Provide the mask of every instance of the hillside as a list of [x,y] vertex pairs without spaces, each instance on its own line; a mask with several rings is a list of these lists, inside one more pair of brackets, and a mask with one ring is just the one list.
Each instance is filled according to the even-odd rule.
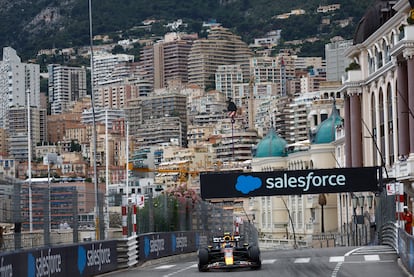
[[[312,37],[317,37],[321,39],[320,44],[305,46],[304,52],[323,51],[319,47],[327,42],[329,38],[339,35],[347,39],[351,39],[357,23],[374,0],[361,1],[355,0],[322,1],[312,0],[196,0],[181,1],[177,0],[124,0],[120,1],[108,0],[92,1],[93,29],[93,34],[108,34],[118,39],[156,35],[162,34],[167,31],[163,27],[166,23],[181,18],[188,26],[182,30],[202,33],[202,22],[214,19],[226,27],[231,29],[248,43],[252,42],[254,38],[263,36],[266,32],[276,29],[282,29],[282,40],[287,41]],[[21,0],[10,1],[0,0],[0,47],[10,46],[16,49],[24,59],[33,58],[39,49],[61,48],[82,46],[89,44],[89,17],[88,0],[39,0],[35,1]],[[315,13],[319,5],[340,4],[341,9],[328,13]],[[151,33],[135,27],[140,26],[145,19],[153,19],[160,20],[153,27]],[[295,9],[302,9],[306,11],[305,15],[291,16],[287,19],[276,19],[277,15],[290,12]],[[348,26],[340,27],[337,22],[342,19],[351,19]],[[322,19],[329,20],[330,24],[322,24]]]

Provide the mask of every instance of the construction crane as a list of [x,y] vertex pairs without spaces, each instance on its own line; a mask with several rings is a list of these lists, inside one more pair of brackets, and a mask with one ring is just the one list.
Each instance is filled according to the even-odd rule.
[[190,170],[184,166],[182,164],[180,167],[176,168],[162,168],[136,167],[132,164],[134,163],[130,163],[129,166],[129,170],[136,172],[147,173],[152,173],[150,172],[157,173],[177,173],[178,175],[178,179],[179,183],[186,183],[188,180],[190,175],[193,178],[198,176],[200,172],[196,170]]

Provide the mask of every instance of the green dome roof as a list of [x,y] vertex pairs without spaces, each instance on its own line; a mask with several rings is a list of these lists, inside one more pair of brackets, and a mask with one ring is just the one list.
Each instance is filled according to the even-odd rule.
[[334,103],[333,108],[330,117],[325,120],[319,125],[313,138],[312,143],[317,144],[329,143],[335,140],[335,137],[336,127],[342,124],[343,120],[340,116],[337,109],[336,110],[336,106]]
[[258,144],[256,148],[256,152],[255,157],[263,158],[264,157],[281,157],[286,156],[286,152],[285,148],[287,143],[284,139],[278,136],[276,132],[273,128],[271,128],[268,133]]

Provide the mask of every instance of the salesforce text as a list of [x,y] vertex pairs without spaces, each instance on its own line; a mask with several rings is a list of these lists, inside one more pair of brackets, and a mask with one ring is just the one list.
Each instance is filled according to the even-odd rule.
[[314,172],[309,172],[307,176],[298,176],[300,177],[291,176],[289,177],[287,173],[284,173],[283,177],[279,177],[269,178],[266,179],[266,188],[271,189],[296,188],[302,188],[304,192],[308,191],[310,187],[340,186],[344,186],[346,183],[346,177],[343,175],[324,175],[320,176],[314,175]]

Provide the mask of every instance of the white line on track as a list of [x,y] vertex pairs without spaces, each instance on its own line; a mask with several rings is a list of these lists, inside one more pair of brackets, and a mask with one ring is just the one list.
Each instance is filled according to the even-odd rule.
[[276,262],[276,259],[264,259],[266,260],[262,260],[262,264],[272,264]]
[[194,264],[193,264],[189,266],[176,271],[170,273],[165,275],[162,276],[164,277],[168,277],[176,275],[184,271],[188,270],[192,268],[194,268]]
[[380,260],[379,255],[364,255],[365,262],[366,261],[378,261]]
[[295,259],[294,263],[309,263],[310,259],[311,258],[299,258]]

